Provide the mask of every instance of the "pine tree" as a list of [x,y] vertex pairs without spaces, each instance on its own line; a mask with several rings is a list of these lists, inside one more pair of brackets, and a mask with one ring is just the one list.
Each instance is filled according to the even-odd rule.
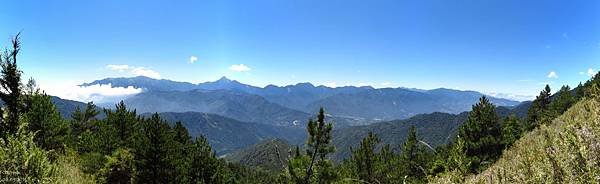
[[37,91],[33,95],[28,97],[25,103],[28,107],[23,116],[29,124],[29,130],[36,133],[34,139],[39,146],[47,150],[53,150],[60,151],[64,149],[65,143],[69,141],[69,135],[70,131],[68,123],[64,120],[62,118],[52,101],[50,96]]
[[546,85],[544,89],[540,93],[532,103],[532,104],[528,111],[527,115],[527,119],[526,121],[527,123],[525,128],[529,131],[535,128],[541,124],[545,123],[546,118],[545,117],[548,113],[549,106],[550,102],[551,92],[549,85]]
[[379,182],[377,178],[376,164],[380,161],[375,149],[380,142],[380,139],[376,135],[371,132],[369,132],[367,137],[363,138],[358,149],[354,150],[351,147],[352,156],[351,158],[353,163],[355,164],[356,173],[358,173],[359,180],[365,181],[371,183]]
[[175,179],[175,183],[188,183],[190,166],[190,158],[189,154],[193,145],[191,137],[189,134],[187,129],[183,126],[181,122],[176,122],[176,123],[173,129],[174,133],[174,138],[176,150],[173,156],[174,156],[173,163],[177,173]]
[[465,142],[466,154],[471,161],[471,165],[470,167],[472,173],[485,168],[496,160],[502,152],[503,147],[502,142],[501,125],[495,110],[495,106],[489,102],[490,101],[484,96],[480,98],[479,103],[475,104],[469,114],[467,121],[459,128],[459,135]]
[[22,72],[17,68],[17,56],[20,50],[20,32],[12,39],[12,50],[6,50],[2,53],[0,53],[0,64],[1,68],[0,73],[1,74],[0,81],[0,100],[4,102],[4,108],[0,109],[0,138],[6,138],[6,135],[11,135],[17,132],[19,125],[19,116],[21,112],[22,105],[20,101],[21,91],[21,76]]
[[576,102],[576,98],[573,95],[569,86],[563,86],[554,96],[550,104],[549,105],[549,110],[547,114],[549,120],[546,121],[550,121],[560,115],[568,109]]
[[113,153],[119,146],[120,141],[119,140],[116,133],[117,131],[115,127],[109,124],[105,121],[96,121],[94,124],[95,130],[87,130],[81,133],[78,139],[77,144],[78,151],[81,153],[86,153],[95,152],[100,153],[104,155],[109,155]]
[[522,132],[522,128],[519,119],[514,115],[509,115],[511,116],[506,117],[502,125],[502,142],[506,148],[511,147],[514,142],[520,138]]
[[131,111],[127,110],[127,109],[123,101],[121,101],[116,105],[116,109],[114,111],[110,110],[105,110],[106,116],[107,116],[105,120],[107,123],[115,127],[117,131],[117,135],[116,135],[119,139],[119,146],[131,147],[135,128],[136,127],[137,119],[136,110]]
[[189,177],[188,179],[189,183],[224,183],[223,179],[224,171],[219,164],[215,154],[205,137],[199,136],[194,142],[191,148],[189,156],[190,164]]
[[161,119],[158,114],[155,113],[150,119],[145,120],[142,124],[142,129],[138,135],[138,139],[136,142],[136,168],[138,169],[136,178],[136,182],[141,183],[167,183],[173,179],[175,171],[171,159],[174,142],[172,133],[168,124]]
[[457,183],[463,183],[466,175],[471,171],[470,167],[471,163],[468,158],[466,144],[464,139],[459,135],[456,139],[449,152],[448,161],[448,167],[445,169],[448,171],[458,172],[459,176],[455,178],[454,177],[452,182]]
[[574,97],[576,100],[577,101],[582,98],[585,94],[584,89],[585,88],[583,84],[580,82],[576,88],[573,90],[575,90]]
[[427,150],[422,146],[417,138],[416,128],[413,126],[410,127],[406,140],[402,146],[402,151],[400,156],[400,160],[403,166],[401,170],[403,176],[407,177],[407,180],[413,183],[416,182],[421,182],[424,180],[427,173],[426,164]]
[[76,136],[80,134],[82,132],[91,128],[92,128],[92,121],[96,121],[96,117],[99,113],[98,109],[97,111],[97,106],[92,102],[86,103],[86,107],[82,112],[79,106],[77,106],[71,117],[73,119],[72,124],[73,134]]
[[333,128],[332,123],[325,123],[325,113],[322,107],[317,117],[317,121],[316,122],[310,119],[307,126],[308,137],[306,155],[297,155],[293,158],[291,158],[288,164],[288,171],[291,181],[298,184],[321,183],[330,183],[335,180],[337,176],[333,168],[333,163],[327,159],[327,155],[331,153],[335,150],[331,142],[332,137],[331,133]]

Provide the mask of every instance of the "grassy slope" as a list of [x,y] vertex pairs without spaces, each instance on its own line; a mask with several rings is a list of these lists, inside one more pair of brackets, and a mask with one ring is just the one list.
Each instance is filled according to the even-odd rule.
[[[466,183],[600,183],[600,98],[582,100],[556,119],[549,125],[540,127],[522,137],[513,147],[504,152],[501,158],[493,165],[485,171],[477,175],[467,177]],[[451,183],[449,177],[438,178],[434,183]]]

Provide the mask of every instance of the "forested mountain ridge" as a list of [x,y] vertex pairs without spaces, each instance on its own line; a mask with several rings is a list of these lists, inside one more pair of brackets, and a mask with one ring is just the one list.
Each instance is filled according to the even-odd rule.
[[225,159],[234,162],[247,166],[269,170],[275,172],[279,172],[285,169],[287,159],[289,158],[293,148],[287,141],[279,139],[267,139],[253,145],[243,149],[241,149],[225,156]]
[[[314,111],[322,106],[328,109],[329,113],[340,116],[359,117],[374,120],[384,120],[405,119],[418,114],[438,112],[457,114],[469,110],[471,106],[478,98],[484,95],[473,91],[462,91],[446,89],[438,89],[423,91],[412,90],[400,88],[385,88],[369,90],[357,93],[336,95],[311,103],[308,109]],[[518,102],[502,99],[494,98],[490,98],[493,103],[499,106],[511,106],[518,105]]]
[[418,134],[418,138],[434,148],[440,145],[446,144],[452,140],[456,133],[459,126],[463,123],[466,118],[468,113],[465,112],[457,115],[445,113],[441,113],[421,114],[408,119],[376,123],[370,125],[349,127],[347,128],[335,129],[333,133],[333,144],[338,148],[333,155],[333,159],[339,161],[346,159],[351,155],[350,147],[356,147],[363,137],[367,136],[370,131],[379,136],[382,144],[390,144],[396,151],[406,139],[408,131],[411,127],[415,127]]

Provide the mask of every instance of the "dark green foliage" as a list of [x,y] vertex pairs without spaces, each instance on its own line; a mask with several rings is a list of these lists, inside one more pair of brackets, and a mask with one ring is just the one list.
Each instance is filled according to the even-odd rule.
[[267,184],[284,183],[281,178],[277,175],[278,173],[270,171],[266,171],[259,168],[259,169],[248,167],[244,167],[246,166],[236,163],[227,163],[228,173],[229,174],[228,183],[252,184]]
[[285,169],[287,164],[286,160],[290,155],[292,148],[285,140],[277,139],[267,139],[247,148],[237,151],[231,154],[226,155],[226,159],[232,162],[237,162],[245,166],[249,166],[255,168],[260,168],[264,170],[274,172],[272,173],[277,173]]
[[331,143],[331,134],[333,127],[331,123],[325,123],[325,114],[323,108],[321,108],[317,117],[317,122],[310,119],[307,125],[308,138],[307,143],[306,155],[303,155],[298,152],[294,157],[289,160],[288,167],[289,178],[291,182],[299,184],[320,183],[331,183],[338,177],[333,168],[333,163],[327,159],[327,155],[334,152],[335,148]]
[[551,92],[549,85],[546,85],[544,89],[540,93],[532,103],[532,105],[528,111],[525,128],[529,131],[535,128],[541,124],[543,124],[550,120],[547,116],[549,112],[549,107],[551,100],[550,98]]
[[379,160],[378,156],[375,150],[380,141],[378,137],[371,132],[369,132],[368,136],[361,141],[360,145],[357,150],[352,150],[352,161],[355,165],[356,172],[358,173],[358,179],[372,183],[376,182],[378,177],[376,175],[375,166]]
[[584,87],[583,92],[585,97],[593,97],[599,94],[597,92],[596,90],[599,86],[600,88],[600,72],[598,72],[589,80],[583,85]]
[[84,111],[81,111],[80,107],[76,107],[76,109],[72,114],[71,116],[72,120],[71,122],[72,134],[73,137],[78,137],[81,133],[91,129],[93,125],[93,121],[95,121],[96,117],[99,113],[96,106],[93,102],[88,102]]
[[87,130],[81,134],[77,144],[78,150],[83,153],[88,152],[97,152],[101,153],[105,155],[110,155],[115,150],[119,147],[119,140],[116,134],[116,129],[105,121],[97,121],[94,126],[96,128],[93,130]]
[[468,113],[456,114],[458,115],[443,113],[421,114],[405,120],[397,120],[389,122],[382,122],[364,126],[358,126],[334,130],[333,142],[336,147],[336,152],[332,154],[334,160],[342,160],[350,157],[350,147],[359,145],[362,138],[368,135],[368,131],[377,134],[383,144],[390,144],[394,147],[398,147],[400,143],[404,142],[408,136],[409,129],[414,126],[419,133],[423,136],[421,141],[425,142],[433,147],[448,144],[456,134],[459,126],[462,125],[467,118]]
[[173,159],[173,164],[176,170],[176,174],[174,182],[177,183],[186,183],[188,180],[190,164],[189,153],[190,155],[192,144],[192,140],[189,134],[187,129],[180,123],[182,122],[177,122],[173,129],[174,136],[173,138],[175,146],[173,154],[172,153]]
[[513,143],[520,138],[523,130],[520,121],[516,116],[512,115],[510,116],[505,118],[502,125],[502,142],[506,148],[511,147]]
[[547,119],[552,120],[559,116],[579,100],[574,95],[569,86],[563,86],[558,92],[553,95],[551,102],[549,105],[549,110],[547,114]]
[[41,147],[47,150],[54,150],[59,151],[63,150],[65,145],[68,141],[70,129],[67,121],[63,120],[51,100],[51,97],[38,91],[30,95],[26,96],[24,101],[27,106],[27,111],[22,115],[29,124],[28,128],[31,132],[35,132],[35,142]]
[[[263,140],[273,138],[280,138],[292,144],[298,144],[306,141],[306,134],[303,128],[299,127],[286,127],[239,121],[218,115],[198,112],[186,112],[182,113],[159,113],[161,118],[169,122],[171,126],[175,126],[175,122],[180,122],[189,132],[190,136],[195,137],[202,135],[206,137],[217,155],[225,155],[233,152],[253,145]],[[150,117],[152,114],[143,114],[144,117]]]
[[427,149],[417,138],[417,134],[414,126],[409,129],[408,137],[402,146],[402,150],[400,156],[400,160],[403,167],[402,171],[407,181],[414,182],[424,182],[425,177],[427,174],[427,170],[428,166],[427,164],[429,156]]
[[585,94],[585,89],[584,85],[580,82],[576,88],[572,90],[576,91],[574,93],[574,97],[575,99],[579,99],[583,97]]
[[[21,91],[21,77],[22,71],[19,70],[17,66],[17,56],[20,50],[20,46],[21,44],[19,39],[20,33],[18,33],[12,40],[12,50],[6,50],[2,53],[0,53],[0,64],[1,68],[0,73],[0,98],[5,104],[4,108],[0,110],[0,133],[0,137],[4,138],[8,135],[15,134],[19,126],[19,117],[22,106],[20,101]],[[7,116],[4,116],[5,112]]]
[[98,152],[89,152],[87,153],[81,153],[80,155],[82,168],[83,172],[88,173],[98,173],[103,166],[106,161],[106,156]]
[[157,113],[150,118],[142,122],[141,129],[138,134],[136,142],[136,150],[135,148],[136,156],[136,168],[138,168],[138,174],[135,180],[140,183],[168,183],[175,175],[175,169],[170,155],[174,148],[173,136],[167,123],[160,119]]
[[208,141],[202,135],[196,139],[191,147],[190,154],[190,166],[188,182],[193,183],[223,183],[223,173],[220,173],[223,169],[218,160],[214,152],[208,143]]
[[134,163],[134,157],[132,153],[127,149],[119,148],[111,155],[106,157],[106,161],[103,167],[100,171],[100,175],[102,176],[103,182],[107,183],[116,184],[124,184],[131,183],[135,174]]
[[[389,144],[379,147],[380,139],[374,134],[370,132],[367,137],[363,138],[358,148],[352,151],[352,156],[349,160],[345,160],[339,167],[340,172],[342,175],[343,180],[358,181],[372,183],[389,183],[401,180],[401,173],[403,170],[403,166],[400,162],[400,157],[392,151]],[[352,170],[348,174],[343,172],[348,169]]]
[[467,121],[459,128],[459,135],[465,142],[466,153],[471,162],[470,171],[475,172],[484,168],[494,162],[502,152],[503,147],[502,142],[502,131],[500,122],[495,110],[495,106],[489,102],[490,101],[483,95],[478,103],[474,105],[472,110],[469,114]]
[[105,110],[106,116],[107,116],[105,120],[107,123],[115,128],[117,132],[116,136],[118,137],[120,146],[132,146],[132,138],[136,125],[137,127],[136,114],[136,110],[128,111],[123,101],[116,105],[116,109],[114,111],[110,110]]

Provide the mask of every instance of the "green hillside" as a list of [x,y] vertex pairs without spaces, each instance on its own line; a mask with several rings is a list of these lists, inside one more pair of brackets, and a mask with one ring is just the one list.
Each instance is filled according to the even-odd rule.
[[[504,152],[498,161],[482,173],[466,177],[466,183],[596,183],[600,182],[600,98],[595,97],[582,100],[548,125],[543,125],[525,135],[510,148]],[[456,173],[445,173],[448,174],[436,179],[433,183],[452,183],[461,177]]]
[[267,139],[249,147],[235,152],[231,154],[226,155],[225,158],[226,160],[242,164],[243,165],[252,167],[256,168],[260,168],[271,171],[275,172],[279,172],[284,169],[292,147],[285,141],[280,139]]

